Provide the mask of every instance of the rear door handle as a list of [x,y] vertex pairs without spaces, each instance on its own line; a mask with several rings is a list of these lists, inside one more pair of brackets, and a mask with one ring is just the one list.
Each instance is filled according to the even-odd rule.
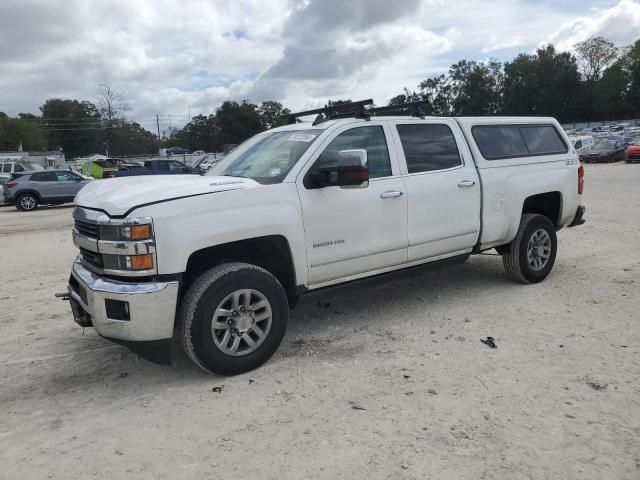
[[469,180],[463,180],[458,183],[458,187],[461,188],[466,188],[471,187],[475,185],[475,181]]
[[403,192],[399,191],[389,191],[382,193],[380,196],[380,198],[384,199],[391,198],[395,198],[399,197],[403,195]]

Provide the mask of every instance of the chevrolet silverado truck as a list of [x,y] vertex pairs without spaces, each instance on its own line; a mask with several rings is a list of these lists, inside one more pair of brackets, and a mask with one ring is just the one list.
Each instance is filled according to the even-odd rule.
[[[418,266],[465,261],[469,256],[495,248],[502,256],[506,276],[520,283],[537,283],[549,276],[557,254],[557,230],[582,224],[585,208],[582,204],[583,171],[574,148],[555,118],[452,118],[395,115],[387,108],[364,108],[365,102],[354,102],[338,113],[321,109],[292,114],[290,124],[254,135],[212,168],[206,175],[142,176],[88,184],[75,199],[73,239],[80,252],[72,267],[68,291],[75,322],[158,362],[170,362],[169,347],[173,338],[180,341],[188,356],[205,371],[231,376],[254,369],[269,359],[283,340],[290,310],[300,296],[327,287]],[[314,122],[300,122],[298,117],[319,114]]]

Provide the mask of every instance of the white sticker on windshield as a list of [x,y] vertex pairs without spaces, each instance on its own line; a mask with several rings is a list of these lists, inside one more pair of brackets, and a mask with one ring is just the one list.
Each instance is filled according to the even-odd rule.
[[313,134],[296,133],[291,135],[288,139],[288,141],[306,142],[308,143],[312,141],[316,138],[317,135]]
[[275,177],[281,174],[281,169],[279,168],[274,168],[269,171],[269,175],[272,177]]

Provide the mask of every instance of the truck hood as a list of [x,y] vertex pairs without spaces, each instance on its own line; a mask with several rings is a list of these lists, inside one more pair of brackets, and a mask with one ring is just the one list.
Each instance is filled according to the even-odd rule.
[[135,207],[193,196],[239,189],[254,188],[261,185],[251,179],[232,177],[185,175],[148,175],[100,180],[91,182],[81,189],[74,200],[77,206],[101,210],[112,216],[123,216]]

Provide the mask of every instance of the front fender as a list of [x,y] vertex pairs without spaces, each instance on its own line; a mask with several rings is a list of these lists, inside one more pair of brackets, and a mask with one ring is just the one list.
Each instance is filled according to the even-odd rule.
[[152,216],[156,235],[158,274],[173,274],[185,272],[189,258],[194,252],[210,247],[231,242],[273,235],[280,235],[286,238],[291,250],[297,283],[306,285],[308,277],[302,213],[295,184],[291,183],[275,184],[250,189],[234,190],[178,199],[137,209],[132,216]]

